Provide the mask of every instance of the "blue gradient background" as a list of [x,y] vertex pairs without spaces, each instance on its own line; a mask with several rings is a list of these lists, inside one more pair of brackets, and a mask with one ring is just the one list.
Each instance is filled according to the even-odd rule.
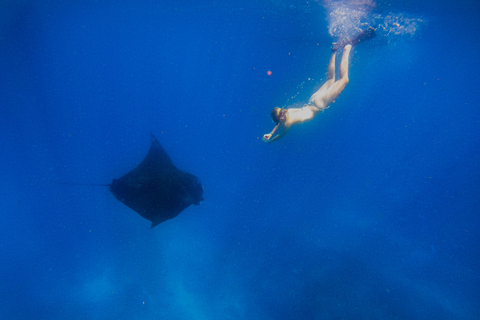
[[[378,1],[376,12],[400,12],[423,21],[414,36],[380,33],[373,41],[357,46],[351,60],[350,83],[335,104],[311,122],[294,128],[279,143],[265,145],[260,138],[274,126],[269,117],[272,107],[304,101],[324,79],[332,40],[328,35],[325,9],[318,2],[251,0],[238,2],[188,1],[2,1],[0,17],[0,173],[1,218],[0,231],[0,319],[480,319],[480,54],[480,4],[476,1]],[[115,199],[105,187],[59,185],[49,182],[107,183],[132,169],[148,152],[150,131],[155,134],[178,167],[199,176],[205,189],[203,205],[188,208],[179,216],[149,231],[150,223]]]

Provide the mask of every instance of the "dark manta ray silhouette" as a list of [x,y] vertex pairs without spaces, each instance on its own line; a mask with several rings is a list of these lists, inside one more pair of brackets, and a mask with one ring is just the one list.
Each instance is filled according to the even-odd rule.
[[197,177],[179,169],[175,166],[170,158],[153,134],[152,133],[150,150],[144,159],[138,166],[128,173],[120,178],[113,181],[109,186],[110,190],[117,199],[138,213],[144,218],[152,222],[151,229],[164,221],[177,217],[181,212],[192,204],[197,205],[203,200],[203,187]]

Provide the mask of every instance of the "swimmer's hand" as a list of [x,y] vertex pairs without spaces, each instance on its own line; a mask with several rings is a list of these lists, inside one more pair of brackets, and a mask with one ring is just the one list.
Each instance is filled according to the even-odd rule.
[[263,139],[263,141],[268,143],[272,135],[273,134],[265,134],[263,137],[262,141]]

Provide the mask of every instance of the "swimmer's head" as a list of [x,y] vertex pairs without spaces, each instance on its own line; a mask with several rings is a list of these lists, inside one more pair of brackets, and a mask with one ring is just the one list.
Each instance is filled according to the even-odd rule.
[[273,122],[277,123],[284,122],[286,119],[286,110],[276,107],[272,110],[271,115],[271,117],[273,121]]

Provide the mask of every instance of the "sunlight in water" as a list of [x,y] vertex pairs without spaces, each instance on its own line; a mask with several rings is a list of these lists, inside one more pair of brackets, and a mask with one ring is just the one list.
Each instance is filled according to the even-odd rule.
[[423,21],[419,19],[405,17],[403,14],[396,14],[390,13],[384,17],[379,14],[373,15],[373,20],[377,22],[376,24],[377,28],[385,31],[389,34],[401,35],[408,34],[412,35],[416,32],[420,25]]
[[381,32],[385,32],[387,36],[391,34],[398,35],[412,35],[417,31],[422,20],[413,18],[409,18],[400,13],[377,13],[378,9],[376,3],[370,0],[322,0],[321,2],[327,13],[327,17],[329,34],[336,39],[342,36],[353,37],[358,31],[370,26],[375,28]]
[[337,38],[341,36],[341,35],[352,36],[356,33],[358,29],[363,29],[368,25],[370,13],[375,7],[375,2],[368,0],[323,0],[323,5],[327,11],[327,17],[329,33],[332,37]]

